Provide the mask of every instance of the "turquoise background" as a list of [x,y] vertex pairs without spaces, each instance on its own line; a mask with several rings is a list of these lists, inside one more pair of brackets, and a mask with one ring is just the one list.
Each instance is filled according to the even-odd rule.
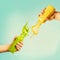
[[[13,40],[15,36],[19,35],[23,26],[26,22],[27,20],[28,22],[30,27],[35,24],[38,18],[38,14],[46,7],[49,5],[53,5],[56,9],[58,11],[60,11],[60,1],[58,0],[0,0],[0,44],[5,45],[3,44],[8,44],[12,43]],[[0,60],[60,60],[60,22],[57,20],[51,20],[53,21],[48,21],[41,26],[39,30],[39,34],[37,36],[33,36],[31,39],[30,36],[29,36],[25,38],[23,43],[24,43],[23,47],[22,48],[19,52],[15,52],[14,54],[10,53],[11,52],[0,53]],[[28,34],[31,35],[31,34],[32,33]]]

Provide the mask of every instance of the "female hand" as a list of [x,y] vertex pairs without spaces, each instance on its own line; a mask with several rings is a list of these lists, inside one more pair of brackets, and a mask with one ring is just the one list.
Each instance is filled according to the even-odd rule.
[[[46,18],[46,20],[50,21],[51,20],[56,19],[56,16],[58,12],[56,10],[51,16]],[[42,12],[37,16],[39,17],[45,13],[46,8],[42,10]]]

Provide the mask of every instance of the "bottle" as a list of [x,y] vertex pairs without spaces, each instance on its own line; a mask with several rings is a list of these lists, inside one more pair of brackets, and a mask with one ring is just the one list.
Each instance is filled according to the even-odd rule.
[[23,27],[22,29],[22,33],[18,36],[16,38],[12,43],[10,47],[9,46],[9,51],[12,53],[16,52],[16,47],[15,47],[17,43],[23,41],[26,36],[27,36],[29,31],[29,27],[27,26],[27,22]]
[[36,25],[32,26],[32,31],[34,35],[37,35],[38,33],[38,29],[39,31],[40,25],[43,25],[41,24],[45,23],[46,18],[51,16],[55,11],[55,8],[53,6],[49,5],[50,6],[46,6],[48,7],[46,8],[44,13],[42,13],[44,14],[38,17],[38,21],[37,21]]

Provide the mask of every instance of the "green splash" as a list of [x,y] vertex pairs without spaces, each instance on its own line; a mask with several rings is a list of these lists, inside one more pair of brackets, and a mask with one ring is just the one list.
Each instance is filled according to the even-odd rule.
[[22,29],[22,33],[18,36],[16,38],[11,45],[9,49],[10,52],[12,53],[16,52],[16,47],[15,47],[17,43],[23,41],[26,36],[28,36],[29,29],[28,24],[27,22],[23,27]]

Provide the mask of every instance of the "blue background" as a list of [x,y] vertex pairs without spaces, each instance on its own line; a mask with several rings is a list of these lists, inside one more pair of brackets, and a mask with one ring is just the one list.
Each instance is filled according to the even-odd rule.
[[[58,11],[60,11],[60,1],[58,0],[0,0],[0,44],[5,45],[3,44],[8,44],[12,43],[13,40],[15,36],[19,35],[23,26],[26,22],[27,20],[29,24],[29,26],[30,26],[34,25],[36,22],[38,18],[38,14],[46,7],[49,5],[53,5],[56,9]],[[25,38],[23,44],[24,42],[24,45],[20,51],[13,54],[9,52],[4,53],[0,53],[0,60],[60,60],[60,22],[57,20],[51,20],[53,21],[48,21],[40,27],[39,34],[37,36],[33,36],[31,39],[30,36]]]

